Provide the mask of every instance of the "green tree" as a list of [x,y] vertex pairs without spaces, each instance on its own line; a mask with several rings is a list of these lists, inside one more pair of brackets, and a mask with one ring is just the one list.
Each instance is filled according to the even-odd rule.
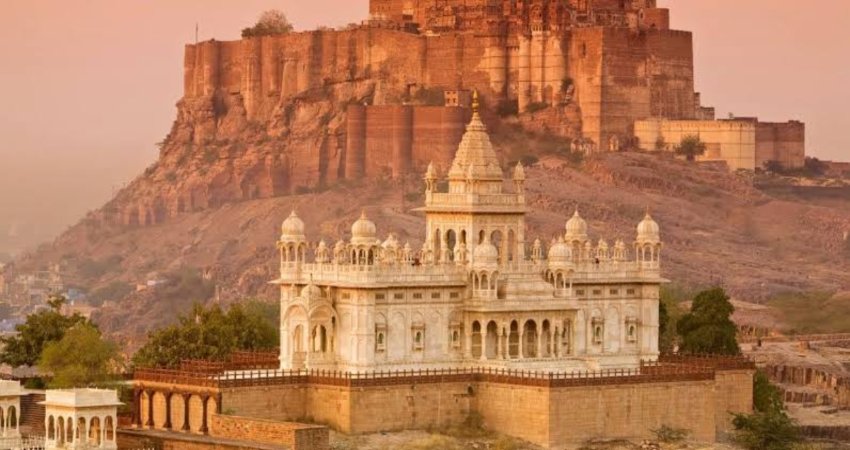
[[278,10],[269,10],[262,13],[257,22],[253,27],[246,28],[242,30],[242,38],[282,34],[292,32],[294,28],[282,11]]
[[78,314],[67,316],[62,314],[61,309],[67,300],[62,296],[52,296],[48,301],[49,308],[40,311],[34,314],[29,315],[24,323],[16,326],[17,335],[0,338],[0,345],[3,349],[0,353],[0,363],[7,364],[13,367],[24,366],[33,366],[38,362],[44,348],[50,343],[62,339],[67,330],[78,324],[92,324],[87,319]]
[[683,138],[680,143],[675,149],[676,154],[685,156],[688,161],[694,161],[696,157],[704,154],[706,150],[706,146],[697,135],[688,135]]
[[694,298],[690,312],[684,315],[677,323],[677,330],[681,338],[680,351],[687,353],[700,353],[734,355],[740,355],[740,350],[736,338],[737,328],[731,319],[734,309],[725,291],[718,287],[701,292]]
[[796,424],[784,413],[784,404],[781,391],[770,383],[769,379],[763,371],[756,371],[753,382],[753,396],[754,414],[735,414],[733,421],[735,430],[734,440],[749,450],[789,450],[800,440]]
[[749,415],[743,414],[736,414],[733,420],[735,431],[734,440],[740,445],[749,450],[791,450],[800,439],[796,423],[782,411],[773,411],[771,412],[758,412]]
[[156,330],[149,334],[147,343],[133,356],[133,364],[138,367],[157,367],[176,368],[183,359],[192,359],[225,360],[234,350],[258,350],[275,348],[279,343],[277,317],[274,309],[262,305],[254,300],[243,305],[237,304],[224,311],[218,306],[204,307],[198,304],[194,305],[190,314],[177,318],[179,323]]
[[120,375],[123,364],[117,345],[110,341],[104,340],[99,330],[89,323],[79,323],[68,330],[59,341],[50,342],[43,350],[38,366],[41,371],[52,375],[49,385],[50,388],[71,388],[93,386],[102,386],[109,382],[117,380]]
[[762,370],[758,370],[754,375],[753,388],[753,403],[754,409],[758,412],[769,413],[784,410],[784,402],[782,392],[775,386],[771,383],[767,376]]

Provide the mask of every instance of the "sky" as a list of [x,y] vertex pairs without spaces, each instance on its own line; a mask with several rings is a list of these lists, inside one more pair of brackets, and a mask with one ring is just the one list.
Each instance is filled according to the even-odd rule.
[[[366,0],[0,0],[0,239],[0,253],[49,239],[100,205],[157,158],[156,143],[165,137],[175,116],[175,103],[181,98],[183,45],[195,41],[195,23],[199,24],[199,39],[237,40],[241,29],[254,23],[260,12],[271,8],[284,10],[298,30],[311,29],[320,25],[337,26],[362,20],[368,14]],[[801,120],[807,122],[807,152],[820,158],[850,160],[850,25],[850,0],[658,0],[661,5],[672,9],[672,27],[694,31],[697,89],[703,93],[703,104],[716,106],[719,115],[757,116],[764,120]]]

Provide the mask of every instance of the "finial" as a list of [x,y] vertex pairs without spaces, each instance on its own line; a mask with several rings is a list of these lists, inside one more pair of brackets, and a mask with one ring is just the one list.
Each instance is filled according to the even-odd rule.
[[472,108],[473,114],[478,114],[480,105],[479,100],[479,95],[477,89],[474,89],[472,95]]

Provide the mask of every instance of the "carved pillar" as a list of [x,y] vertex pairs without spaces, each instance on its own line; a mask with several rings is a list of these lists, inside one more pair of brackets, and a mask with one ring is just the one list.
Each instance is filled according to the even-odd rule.
[[189,407],[191,396],[191,394],[182,394],[184,402],[184,420],[183,425],[181,428],[182,431],[190,431],[190,427],[189,418],[190,418]]
[[169,392],[165,394],[166,408],[166,415],[164,425],[163,424],[164,429],[169,430],[172,428],[171,411],[171,400],[174,392]]
[[153,428],[154,426],[153,416],[154,412],[154,403],[153,401],[154,391],[149,390],[145,392],[147,396],[148,400],[148,412],[147,419],[145,425],[146,427]]

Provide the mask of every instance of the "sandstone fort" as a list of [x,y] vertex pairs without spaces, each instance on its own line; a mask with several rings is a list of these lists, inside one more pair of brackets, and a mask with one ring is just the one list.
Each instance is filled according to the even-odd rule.
[[[670,10],[658,8],[654,0],[371,1],[369,19],[345,29],[327,29],[224,41],[212,40],[186,46],[184,93],[173,130],[163,143],[160,169],[112,202],[104,219],[128,225],[151,225],[186,211],[197,211],[229,201],[270,197],[308,191],[343,181],[421,173],[429,162],[446,171],[469,118],[470,93],[476,89],[481,95],[484,120],[497,130],[515,113],[524,130],[565,138],[567,150],[589,153],[635,149],[670,151],[686,136],[697,135],[708,147],[701,159],[725,162],[730,169],[755,170],[772,161],[790,168],[803,166],[805,151],[805,128],[801,122],[765,123],[751,117],[715,120],[713,108],[703,106],[695,89],[692,33],[670,29]],[[155,180],[172,180],[170,190],[155,189]]]

